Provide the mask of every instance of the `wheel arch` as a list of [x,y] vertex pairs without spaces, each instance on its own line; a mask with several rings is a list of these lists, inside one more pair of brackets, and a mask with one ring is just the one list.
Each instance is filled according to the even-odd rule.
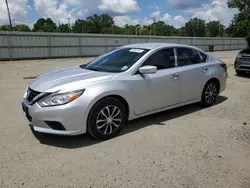
[[212,77],[214,78],[209,79],[204,86],[204,88],[207,84],[207,83],[211,82],[215,82],[217,84],[218,88],[218,94],[219,94],[221,86],[221,84],[218,78]]
[[119,95],[115,94],[113,95],[108,95],[104,97],[97,101],[97,102],[106,98],[113,98],[119,100],[124,106],[126,110],[126,114],[128,118],[130,112],[130,108],[128,103],[126,99],[123,97]]
[[131,106],[129,102],[128,97],[125,96],[120,94],[121,93],[117,93],[113,92],[115,93],[106,93],[104,96],[103,94],[98,96],[97,95],[95,99],[93,99],[93,102],[89,105],[88,110],[89,108],[87,118],[89,118],[90,113],[95,104],[96,104],[100,101],[106,98],[113,98],[119,100],[124,106],[126,110],[126,114],[128,118],[129,118],[131,111]]

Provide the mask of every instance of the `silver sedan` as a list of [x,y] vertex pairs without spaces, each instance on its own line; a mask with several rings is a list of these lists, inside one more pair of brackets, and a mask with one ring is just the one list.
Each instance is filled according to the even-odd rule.
[[127,121],[151,114],[177,107],[193,103],[199,102],[206,107],[213,105],[218,94],[222,92],[226,87],[227,76],[228,77],[226,64],[216,58],[209,55],[200,49],[191,46],[175,44],[153,43],[147,43],[145,44],[136,44],[123,46],[115,49],[105,54],[86,64],[59,70],[42,75],[32,82],[26,89],[22,106],[24,112],[33,130],[39,132],[44,133],[64,135],[76,135],[85,133],[89,133],[96,138],[101,139],[109,139],[117,135],[124,126]]

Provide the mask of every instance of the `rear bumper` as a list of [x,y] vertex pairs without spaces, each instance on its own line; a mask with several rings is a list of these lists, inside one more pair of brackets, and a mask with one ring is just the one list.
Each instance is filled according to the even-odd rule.
[[221,93],[225,90],[227,85],[228,73],[226,72],[224,73],[223,74],[220,78],[220,89],[219,93]]

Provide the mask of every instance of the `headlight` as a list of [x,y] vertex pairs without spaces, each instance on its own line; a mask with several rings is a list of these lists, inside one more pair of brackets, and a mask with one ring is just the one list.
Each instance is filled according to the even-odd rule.
[[240,53],[239,52],[237,56],[238,58],[242,57],[242,54]]
[[80,97],[84,91],[85,90],[79,90],[81,91],[77,90],[79,91],[74,91],[66,93],[62,93],[62,94],[57,93],[53,94],[39,102],[38,104],[43,107],[55,106],[62,105],[69,103]]
[[27,95],[28,87],[26,87],[23,98],[27,98]]

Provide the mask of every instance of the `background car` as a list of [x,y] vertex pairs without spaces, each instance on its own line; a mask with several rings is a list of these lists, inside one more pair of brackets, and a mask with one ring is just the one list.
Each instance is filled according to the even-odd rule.
[[246,73],[250,73],[250,50],[249,48],[244,50],[243,50],[239,52],[236,58],[234,65],[235,70],[238,75],[241,75]]
[[250,36],[248,36],[247,38],[246,36],[246,41],[248,45],[248,48],[245,49],[239,52],[235,60],[234,67],[237,74],[240,75],[247,73],[250,73]]
[[110,139],[117,135],[126,123],[127,121],[169,109],[189,104],[198,102],[207,107],[213,105],[216,100],[217,95],[223,91],[226,87],[227,76],[227,67],[225,63],[197,48],[191,46],[176,44],[152,43],[136,44],[123,46],[99,57],[87,64],[60,70],[45,74],[39,77],[28,86],[24,94],[23,109],[34,130],[38,132],[65,135],[77,135],[89,132],[94,137],[100,139]]

